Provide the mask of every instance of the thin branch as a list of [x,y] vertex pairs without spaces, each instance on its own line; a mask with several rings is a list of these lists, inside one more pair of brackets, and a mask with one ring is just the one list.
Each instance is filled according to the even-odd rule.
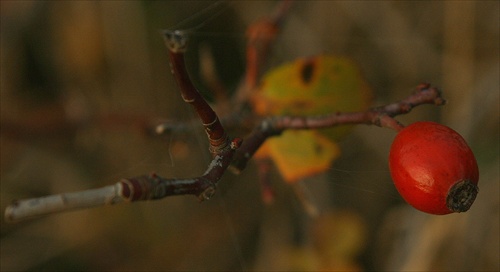
[[213,155],[226,148],[230,141],[221,124],[217,115],[195,87],[190,79],[185,66],[184,55],[188,40],[187,33],[177,30],[173,31],[165,30],[164,33],[165,42],[169,50],[170,63],[172,72],[179,86],[183,100],[187,103],[192,105],[200,118],[207,134],[210,144],[210,150]]
[[106,205],[112,205],[125,201],[119,194],[121,190],[121,184],[117,182],[117,184],[95,189],[77,192],[45,196],[46,197],[35,198],[15,201],[8,206],[5,211],[5,220],[8,222],[13,222],[33,217],[55,213]]
[[261,158],[256,160],[258,181],[260,182],[262,201],[266,204],[273,204],[274,200],[276,194],[273,186],[271,183],[271,176],[270,172],[272,165],[272,161],[268,158]]
[[389,128],[398,131],[404,127],[392,117],[399,115],[409,113],[414,107],[425,104],[444,105],[445,101],[441,96],[440,91],[426,83],[418,85],[414,93],[405,99],[398,102],[375,108],[363,112],[341,113],[339,112],[321,116],[284,116],[267,118],[260,123],[250,134],[236,153],[230,169],[239,174],[245,168],[248,161],[258,149],[268,138],[281,134],[284,130],[291,129],[315,129],[328,128],[340,125],[357,124],[366,124]]
[[212,48],[207,44],[201,44],[199,51],[200,67],[200,71],[201,77],[210,90],[214,96],[215,105],[214,106],[218,113],[219,117],[223,118],[231,113],[231,104],[230,95],[228,90],[224,84],[220,79],[216,70],[216,63],[214,57],[212,53]]
[[247,101],[252,90],[256,88],[258,80],[262,72],[264,66],[268,58],[271,46],[279,33],[283,22],[291,7],[292,1],[286,0],[278,3],[272,15],[263,18],[253,23],[247,28],[246,35],[247,39],[246,54],[246,69],[243,84],[237,91],[236,95],[234,97],[235,107],[237,111],[241,105]]
[[155,174],[145,175],[127,179],[123,179],[116,184],[96,189],[53,195],[42,197],[15,201],[6,208],[5,213],[5,219],[9,222],[13,222],[38,216],[61,212],[65,212],[105,205],[113,205],[118,203],[149,200],[155,200],[174,195],[184,195],[189,194],[197,196],[201,200],[208,200],[214,195],[217,183],[227,168],[231,161],[235,150],[241,145],[241,140],[236,137],[226,149],[215,156],[204,174],[198,177],[183,179],[166,179]]

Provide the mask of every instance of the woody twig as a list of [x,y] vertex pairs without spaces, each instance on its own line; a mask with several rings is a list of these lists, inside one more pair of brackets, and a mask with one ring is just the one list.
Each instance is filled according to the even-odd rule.
[[338,112],[327,115],[319,116],[289,116],[271,117],[263,120],[246,138],[240,149],[236,153],[231,168],[234,172],[239,173],[245,168],[248,161],[263,143],[270,137],[276,136],[288,129],[314,129],[329,128],[340,125],[361,124],[376,125],[382,127],[390,128],[399,131],[404,126],[392,117],[399,115],[409,113],[414,107],[425,104],[444,105],[446,101],[441,96],[441,92],[427,83],[423,83],[418,86],[413,94],[401,101],[383,106],[372,108],[363,112],[344,113]]

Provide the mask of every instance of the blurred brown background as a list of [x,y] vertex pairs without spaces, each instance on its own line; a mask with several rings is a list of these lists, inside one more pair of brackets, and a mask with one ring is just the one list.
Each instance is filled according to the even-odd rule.
[[[316,221],[308,218],[290,188],[274,172],[277,197],[275,204],[269,208],[262,204],[254,165],[239,176],[225,174],[214,199],[200,204],[194,197],[173,197],[158,201],[99,208],[44,217],[15,224],[6,224],[2,218],[0,257],[2,271],[36,270],[163,271],[190,270],[413,270],[500,271],[499,250],[499,3],[495,1],[419,1],[383,2],[340,1],[306,2],[298,1],[291,10],[270,60],[272,66],[299,57],[324,53],[348,55],[359,63],[374,90],[377,104],[388,103],[406,97],[419,82],[426,81],[442,88],[449,105],[443,107],[421,106],[399,120],[407,124],[419,120],[433,120],[450,126],[465,137],[476,155],[480,168],[480,194],[468,213],[439,216],[423,214],[403,203],[392,184],[387,165],[387,156],[394,132],[376,127],[358,126],[350,137],[341,143],[343,154],[328,173],[305,183],[325,214]],[[167,177],[185,177],[202,174],[210,158],[203,132],[177,133],[166,139],[153,138],[140,132],[140,120],[162,118],[190,122],[194,117],[189,106],[182,102],[169,70],[167,52],[158,30],[182,23],[180,27],[201,26],[194,35],[187,57],[189,70],[203,93],[209,93],[199,75],[199,48],[208,46],[215,58],[219,75],[227,86],[234,89],[244,73],[244,30],[251,22],[272,11],[276,2],[232,2],[213,5],[209,2],[66,1],[1,1],[1,173],[1,211],[14,199],[95,188],[115,183],[121,178],[156,172]]]

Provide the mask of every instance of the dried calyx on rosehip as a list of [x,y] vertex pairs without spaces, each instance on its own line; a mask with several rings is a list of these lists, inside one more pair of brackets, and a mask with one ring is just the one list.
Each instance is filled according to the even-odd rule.
[[393,142],[390,150],[389,161],[390,172],[395,185],[402,197],[411,205],[417,209],[427,213],[440,215],[455,212],[463,212],[468,211],[475,199],[478,192],[478,186],[479,172],[477,163],[473,153],[465,141],[457,132],[446,126],[432,122],[416,122],[399,131]]

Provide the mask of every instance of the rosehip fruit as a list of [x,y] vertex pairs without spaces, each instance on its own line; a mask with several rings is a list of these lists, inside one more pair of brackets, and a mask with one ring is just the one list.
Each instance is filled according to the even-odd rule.
[[389,168],[395,186],[405,201],[420,211],[440,215],[455,212],[465,212],[470,208],[474,201],[478,192],[478,186],[479,172],[476,160],[471,150],[465,141],[457,132],[443,125],[431,122],[416,122],[399,131],[392,144],[389,157]]

